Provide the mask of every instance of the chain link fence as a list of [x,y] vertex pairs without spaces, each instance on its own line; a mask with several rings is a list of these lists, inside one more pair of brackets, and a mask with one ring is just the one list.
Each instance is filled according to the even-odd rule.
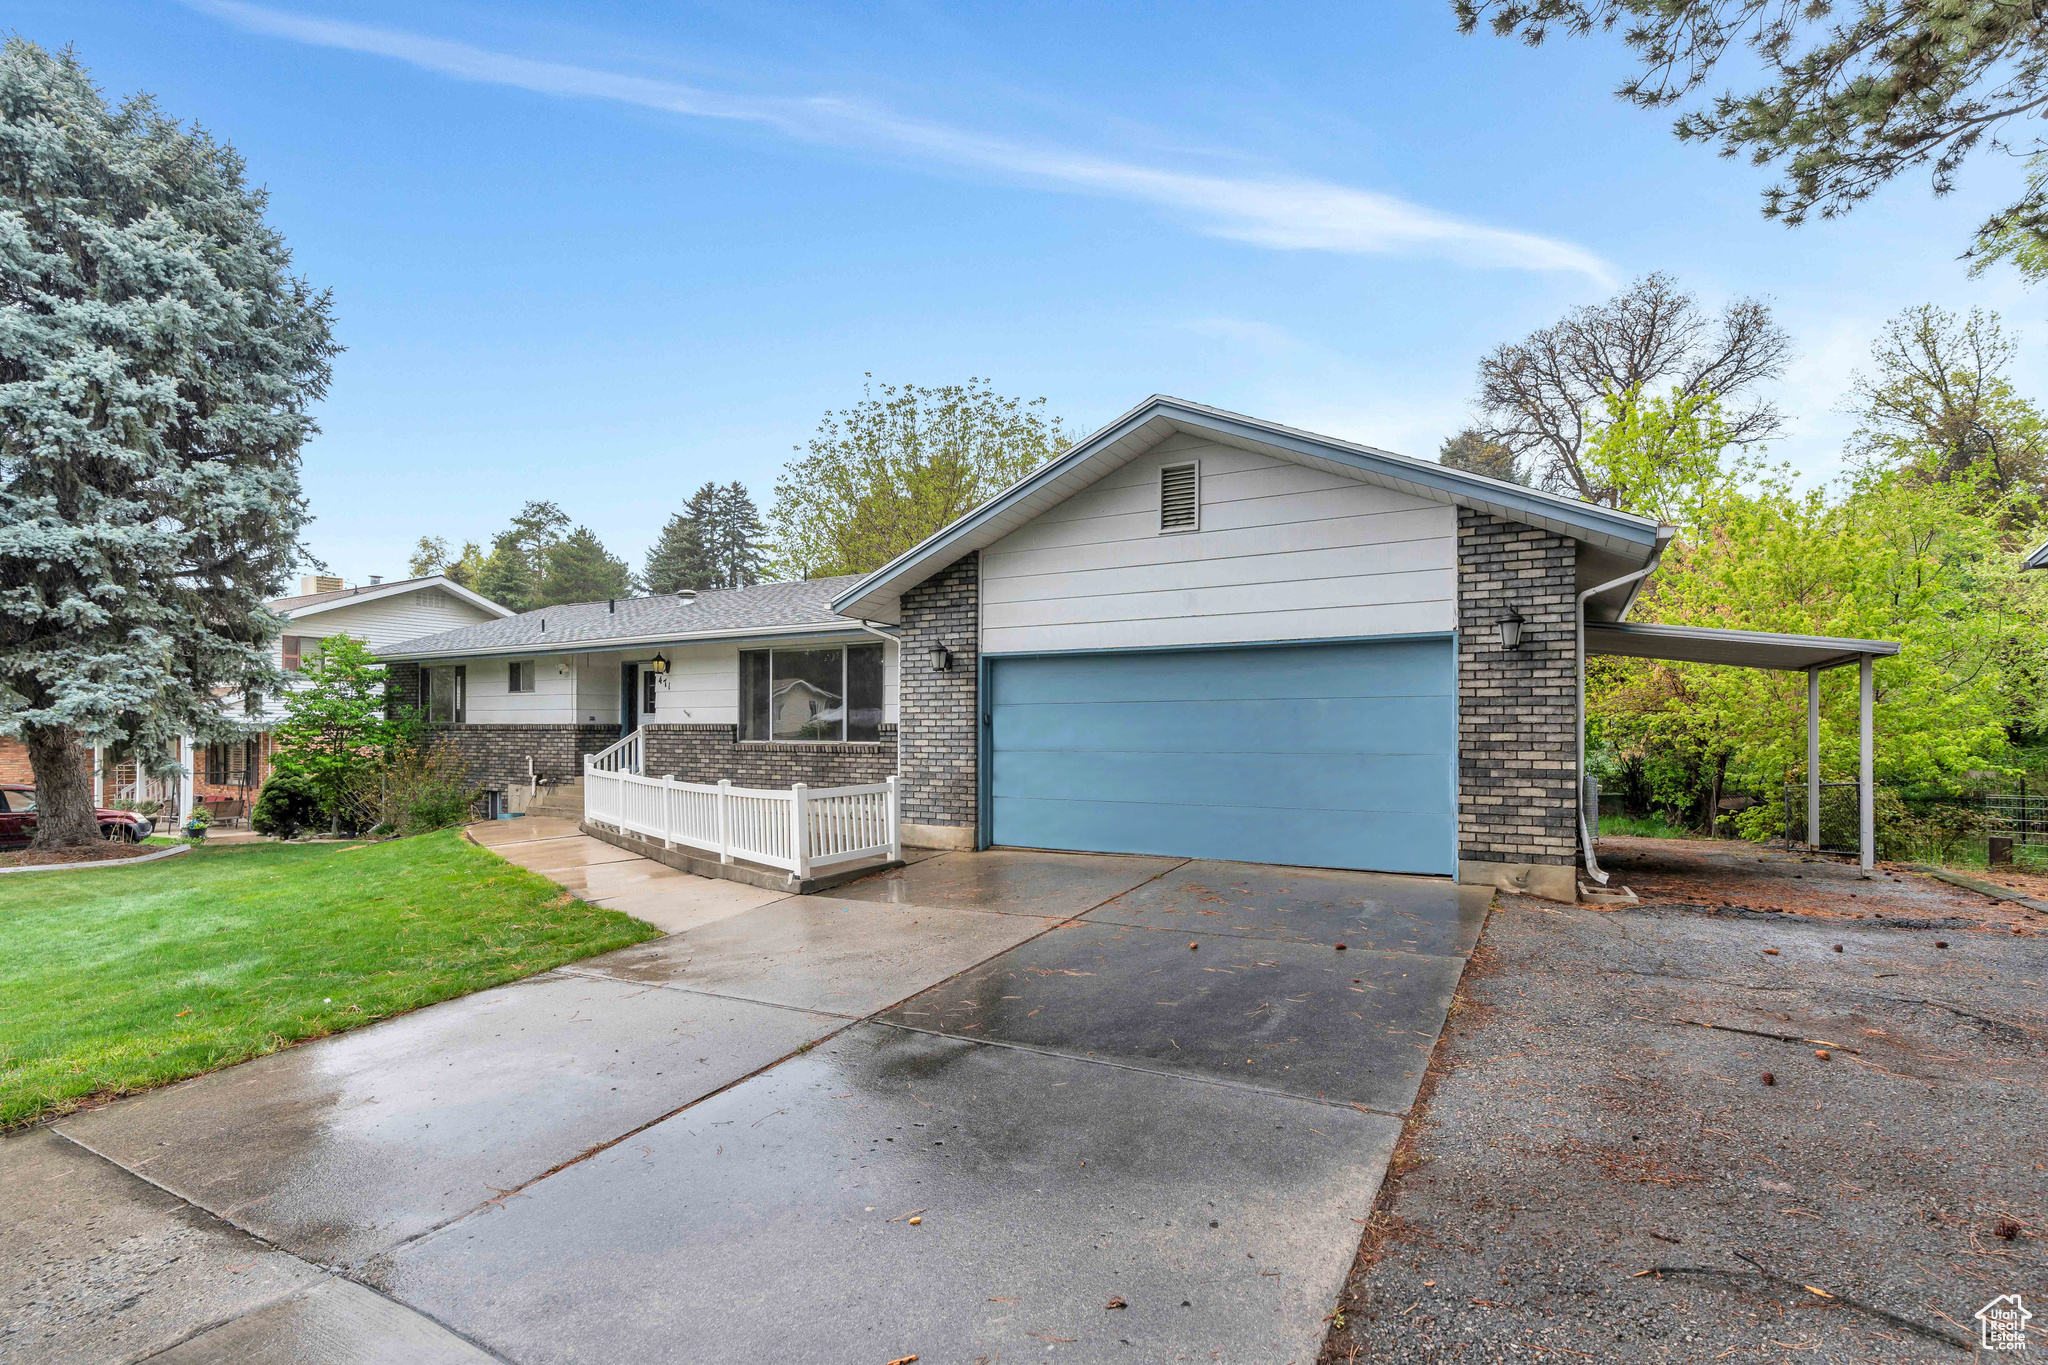
[[[1860,813],[1857,782],[1824,782],[1820,784],[1819,846],[1824,852],[1850,854],[1859,852]],[[1784,784],[1783,845],[1788,848],[1805,848],[1808,844],[1808,789],[1803,781]]]

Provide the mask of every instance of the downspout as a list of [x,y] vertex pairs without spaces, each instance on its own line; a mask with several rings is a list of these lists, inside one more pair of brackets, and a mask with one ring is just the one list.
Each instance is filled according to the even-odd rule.
[[1579,593],[1575,612],[1576,660],[1576,803],[1585,870],[1597,884],[1605,886],[1610,877],[1598,867],[1584,801],[1586,753],[1585,727],[1586,717],[1586,606],[1591,597],[1625,585],[1636,584],[1620,614],[1625,617],[1634,604],[1642,582],[1655,571],[1672,534],[1671,528],[1660,527],[1657,541],[1649,563],[1641,569]]
[[[898,645],[899,709],[900,707],[901,640],[899,635],[889,633],[864,618],[850,618],[863,630],[876,636],[886,642],[895,641]],[[897,758],[897,778],[901,778],[901,756],[900,711],[899,712],[899,724]]]

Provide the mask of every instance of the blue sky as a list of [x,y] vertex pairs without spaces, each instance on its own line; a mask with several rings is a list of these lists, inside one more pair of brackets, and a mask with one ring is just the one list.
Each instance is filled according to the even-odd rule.
[[1776,450],[1808,478],[1829,477],[1848,428],[1839,403],[1883,320],[1914,302],[1997,308],[2023,337],[2022,388],[2042,392],[2048,303],[2003,275],[1972,281],[1954,256],[2019,177],[2008,164],[1973,165],[1952,197],[1933,201],[1922,177],[1890,187],[1846,219],[1787,230],[1756,211],[1765,173],[1671,138],[1667,121],[1613,99],[1626,59],[1614,42],[1556,42],[1541,50],[1457,33],[1447,3],[1323,6],[1041,4],[1000,6],[583,3],[128,3],[118,0],[14,0],[8,23],[36,42],[72,45],[111,95],[143,90],[240,148],[308,278],[333,289],[343,355],[305,463],[314,550],[349,578],[398,574],[421,533],[486,541],[527,498],[552,498],[636,564],[661,524],[704,479],[745,481],[766,510],[777,471],[825,411],[858,399],[863,379],[938,384],[976,376],[1047,405],[1081,433],[1161,391],[1421,456],[1465,421],[1479,355],[1648,270],[1667,269],[1710,304],[1749,293],[1770,298],[1800,354],[1775,396],[1795,422]]

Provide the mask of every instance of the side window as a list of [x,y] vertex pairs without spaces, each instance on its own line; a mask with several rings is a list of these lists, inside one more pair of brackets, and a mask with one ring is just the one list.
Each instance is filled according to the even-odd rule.
[[422,672],[427,691],[426,704],[427,717],[430,722],[443,723],[462,723],[464,719],[464,693],[466,666],[428,668]]
[[739,657],[740,687],[740,739],[747,741],[765,741],[771,738],[770,726],[771,696],[770,669],[770,652],[764,651],[743,651]]
[[846,686],[848,703],[845,739],[851,742],[875,742],[879,740],[884,710],[884,670],[883,645],[849,647],[846,652]]
[[650,670],[643,670],[641,674],[643,693],[641,711],[643,716],[651,716],[657,712],[657,680],[659,675]]

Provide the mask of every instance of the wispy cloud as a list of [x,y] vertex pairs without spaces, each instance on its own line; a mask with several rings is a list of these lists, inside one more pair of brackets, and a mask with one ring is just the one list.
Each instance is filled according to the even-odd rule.
[[1577,273],[1611,287],[1614,274],[1595,254],[1571,242],[1474,223],[1382,193],[1291,175],[1219,175],[1178,170],[1003,138],[897,115],[861,101],[832,97],[750,97],[567,64],[539,61],[407,32],[291,14],[235,0],[186,0],[191,7],[245,29],[289,40],[387,57],[448,76],[564,97],[612,100],[686,116],[752,122],[809,142],[881,151],[992,174],[1054,190],[1128,200],[1173,210],[1207,235],[1275,249],[1443,257],[1474,266]]

